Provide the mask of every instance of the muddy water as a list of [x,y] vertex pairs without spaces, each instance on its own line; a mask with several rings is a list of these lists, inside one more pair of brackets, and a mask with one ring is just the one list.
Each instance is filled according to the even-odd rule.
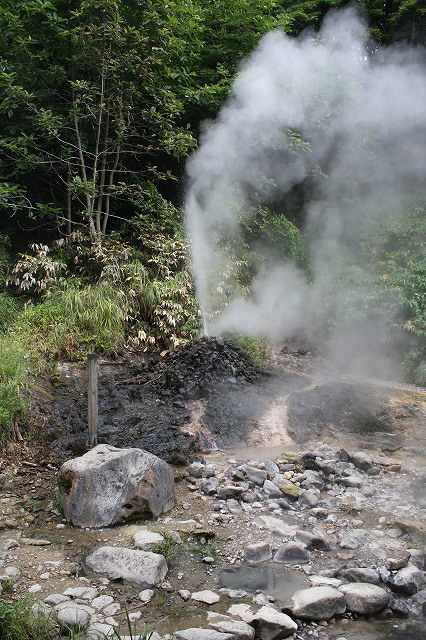
[[358,620],[350,622],[344,626],[340,624],[335,625],[329,636],[330,640],[425,640],[426,636],[426,623],[421,621],[397,621],[393,620]]

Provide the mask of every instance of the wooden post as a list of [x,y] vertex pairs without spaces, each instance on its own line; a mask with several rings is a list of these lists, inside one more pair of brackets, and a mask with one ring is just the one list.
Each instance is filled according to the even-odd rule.
[[92,447],[97,445],[98,413],[98,358],[97,354],[93,353],[88,355],[88,435],[87,446]]

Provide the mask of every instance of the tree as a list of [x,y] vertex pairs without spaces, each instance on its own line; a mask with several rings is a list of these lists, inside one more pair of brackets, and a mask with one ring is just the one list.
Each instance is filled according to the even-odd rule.
[[1,40],[0,113],[6,123],[0,144],[3,184],[0,193],[0,202],[12,211],[25,210],[32,215],[47,215],[59,224],[66,222],[66,234],[71,233],[73,223],[86,221],[92,235],[105,233],[110,215],[129,217],[125,207],[143,200],[147,182],[171,178],[169,170],[158,168],[163,156],[183,157],[195,143],[189,131],[175,122],[184,107],[167,82],[168,69],[163,67],[162,52],[152,27],[153,14],[148,7],[142,11],[140,28],[129,25],[125,18],[122,3],[111,0],[87,0],[76,2],[38,0],[27,2],[7,0],[0,15],[3,36]]

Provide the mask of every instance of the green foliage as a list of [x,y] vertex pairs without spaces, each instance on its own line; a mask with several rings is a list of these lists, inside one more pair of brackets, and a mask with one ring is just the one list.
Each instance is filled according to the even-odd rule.
[[32,600],[28,599],[22,599],[12,602],[8,602],[0,597],[0,640],[46,640],[50,635],[54,623],[36,606]]
[[0,334],[5,331],[14,319],[16,315],[18,306],[15,299],[5,293],[0,292]]
[[65,290],[54,293],[42,303],[27,307],[22,313],[15,324],[14,329],[21,340],[28,345],[29,352],[36,352],[50,358],[55,357],[63,357],[73,360],[83,358],[90,351],[110,352],[117,348],[124,340],[124,320],[126,312],[125,302],[113,286],[102,284],[98,285],[89,285],[81,290],[69,285]]
[[4,335],[0,337],[0,444],[3,444],[10,434],[11,427],[18,414],[24,412],[26,407],[26,390],[28,382],[29,368],[30,368],[26,352],[15,339],[13,335]]
[[232,333],[225,337],[227,337],[243,350],[256,364],[260,364],[264,363],[267,357],[267,346],[265,342],[259,339],[246,336],[239,334]]

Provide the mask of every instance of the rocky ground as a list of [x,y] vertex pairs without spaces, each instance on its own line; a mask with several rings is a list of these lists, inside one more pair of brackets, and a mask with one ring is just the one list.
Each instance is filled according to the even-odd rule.
[[[214,383],[213,393],[198,385],[197,398],[175,384],[155,389],[155,400],[173,405],[183,422],[172,431],[195,443],[179,454],[175,471],[176,507],[162,517],[99,530],[70,527],[62,517],[56,487],[57,468],[69,454],[56,447],[27,448],[25,444],[14,445],[3,460],[0,482],[0,578],[6,600],[30,595],[49,610],[59,632],[78,619],[94,638],[96,630],[108,632],[115,628],[128,635],[126,613],[139,632],[148,623],[162,636],[173,633],[182,640],[228,640],[258,637],[265,640],[281,637],[359,640],[405,639],[418,640],[424,637],[426,602],[425,562],[426,526],[425,462],[420,446],[425,439],[424,394],[421,390],[384,391],[341,382],[312,381],[298,364],[306,356],[310,376],[313,368],[311,354],[283,353],[278,375],[262,374],[249,364],[238,371],[225,367]],[[129,563],[125,555],[137,548],[163,556],[155,582],[128,575]],[[244,422],[229,450],[200,451],[200,432],[222,438],[226,437],[224,412],[229,422]],[[117,549],[126,569],[113,574],[104,563],[99,571],[90,558],[102,546]],[[141,372],[115,372],[110,364],[118,393],[150,388]],[[57,393],[66,399],[46,414],[52,434],[54,414],[59,420],[68,400],[65,391],[78,388],[74,378]],[[219,411],[220,390],[225,401],[217,421],[210,417]],[[259,399],[246,402],[249,391],[258,390]],[[314,442],[306,436],[306,421],[310,423]],[[62,444],[69,437],[58,432]],[[265,425],[267,435],[258,442]],[[114,558],[115,572],[120,563]]]

